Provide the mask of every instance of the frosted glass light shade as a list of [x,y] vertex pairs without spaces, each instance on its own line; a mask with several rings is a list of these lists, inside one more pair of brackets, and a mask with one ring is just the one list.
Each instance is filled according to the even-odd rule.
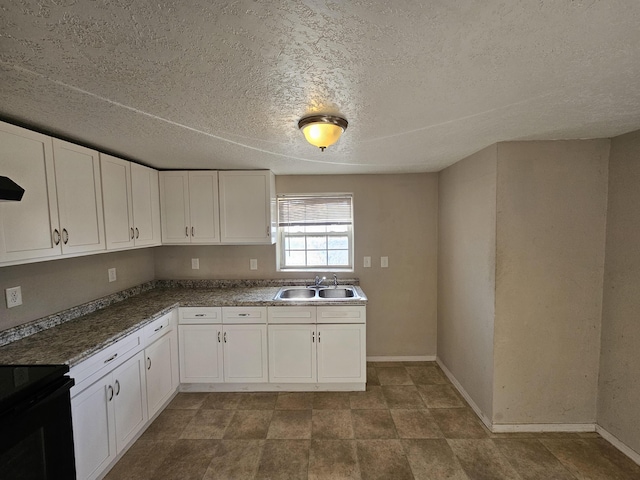
[[324,151],[325,148],[334,144],[338,141],[341,135],[347,127],[348,123],[346,120],[340,117],[321,115],[306,117],[300,120],[298,125],[308,142]]

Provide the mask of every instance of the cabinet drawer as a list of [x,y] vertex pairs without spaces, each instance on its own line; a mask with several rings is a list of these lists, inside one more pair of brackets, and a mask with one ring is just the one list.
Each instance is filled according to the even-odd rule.
[[144,327],[144,334],[146,345],[149,345],[159,338],[172,330],[174,326],[172,320],[175,314],[175,310],[160,317]]
[[317,307],[317,323],[328,323],[332,324],[341,323],[366,323],[366,306],[321,306]]
[[[142,349],[143,345],[143,333],[141,329],[107,347],[85,360],[71,368],[69,374],[75,381],[75,385],[71,391],[72,398],[76,394],[80,392],[96,379],[112,370],[117,366],[121,364],[127,359]],[[92,381],[80,385],[89,379]]]
[[222,323],[222,318],[221,307],[181,307],[179,310],[179,324],[215,324]]
[[267,320],[267,307],[223,307],[222,310],[223,323],[230,324],[266,324]]
[[268,307],[268,324],[312,324],[316,323],[316,307],[310,306],[312,307]]

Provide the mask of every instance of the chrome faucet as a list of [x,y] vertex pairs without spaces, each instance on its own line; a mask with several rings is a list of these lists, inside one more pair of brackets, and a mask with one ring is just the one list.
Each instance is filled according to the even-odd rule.
[[318,275],[316,275],[314,281],[314,287],[321,287],[324,280],[326,280],[326,277],[323,276],[321,279]]
[[334,279],[334,287],[337,288],[338,284],[338,282],[337,275],[335,274],[333,275]]

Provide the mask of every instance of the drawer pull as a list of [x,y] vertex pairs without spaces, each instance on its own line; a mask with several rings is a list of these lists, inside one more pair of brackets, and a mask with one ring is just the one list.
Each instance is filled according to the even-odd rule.
[[154,328],[154,332],[157,332],[161,330],[164,326],[165,325],[161,325],[155,329]]
[[104,361],[104,364],[108,363],[114,360],[118,355],[118,353],[116,353]]
[[207,315],[205,314],[199,313],[201,314],[195,314],[195,317],[204,317]]
[[248,313],[239,313],[238,316],[241,317],[248,317],[251,315]]

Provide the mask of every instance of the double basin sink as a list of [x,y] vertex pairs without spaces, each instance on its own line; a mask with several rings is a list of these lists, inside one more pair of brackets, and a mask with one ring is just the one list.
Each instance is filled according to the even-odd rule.
[[297,300],[299,301],[304,300],[308,301],[317,300],[357,300],[361,298],[353,286],[340,285],[338,286],[288,286],[280,288],[273,300],[287,300],[292,301]]

